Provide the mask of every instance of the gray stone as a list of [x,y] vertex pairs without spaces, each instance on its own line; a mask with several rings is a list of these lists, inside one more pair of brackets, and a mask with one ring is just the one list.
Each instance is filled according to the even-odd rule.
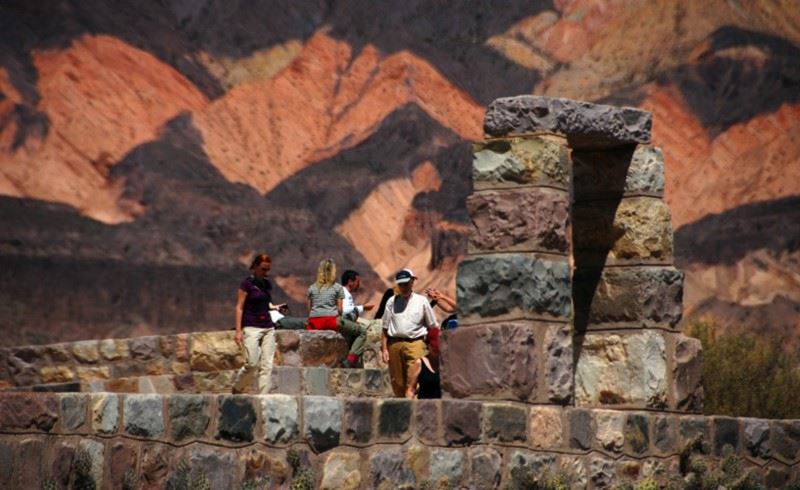
[[50,359],[52,363],[63,363],[71,360],[72,358],[70,351],[71,344],[65,343],[61,343],[57,344],[53,344],[46,346],[45,350]]
[[713,417],[714,436],[713,437],[713,450],[715,455],[723,455],[723,450],[725,446],[730,446],[736,452],[739,446],[739,421],[731,417]]
[[16,473],[14,462],[14,447],[13,443],[0,441],[0,488],[13,488],[13,477]]
[[574,409],[568,411],[569,427],[569,447],[576,449],[587,450],[591,448],[592,438],[594,431],[592,425],[592,415],[588,410]]
[[459,322],[464,324],[494,317],[507,318],[568,318],[571,311],[571,292],[570,268],[568,263],[535,258],[528,255],[498,254],[489,256],[468,257],[459,264],[457,279],[457,298],[460,314]]
[[370,459],[370,488],[382,488],[381,485],[390,482],[391,487],[405,485],[412,485],[417,482],[414,473],[406,466],[404,456],[399,448],[391,448],[393,449],[378,450],[373,453]]
[[589,477],[587,473],[586,464],[583,457],[567,455],[561,455],[559,459],[557,471],[566,476],[567,480],[567,489],[584,490],[588,488]]
[[529,136],[516,138],[498,139],[477,143],[473,147],[473,169],[472,176],[474,188],[478,190],[489,188],[505,188],[523,185],[545,185],[567,189],[569,184],[570,164],[569,152],[565,141],[561,138],[549,136]]
[[626,416],[624,412],[617,411],[597,410],[594,411],[596,427],[595,438],[600,447],[608,451],[615,453],[620,453],[624,447],[624,432],[626,420]]
[[384,383],[384,370],[380,369],[364,369],[365,387],[368,393],[372,394],[383,393],[385,388]]
[[342,412],[340,399],[326,397],[306,396],[303,401],[304,436],[312,448],[317,452],[323,452],[339,445],[340,434],[342,427]]
[[699,416],[697,417],[680,417],[679,428],[682,444],[684,446],[688,444],[693,440],[699,438],[707,442],[710,441],[710,427],[708,418]]
[[217,448],[201,446],[197,446],[193,448],[190,460],[193,473],[204,473],[208,480],[209,488],[216,489],[228,489],[235,488],[235,472],[231,470],[236,467],[235,453],[231,451],[221,451]]
[[536,401],[538,375],[537,371],[538,359],[542,349],[537,346],[536,333],[543,326],[524,322],[505,323],[466,327],[444,331],[441,350],[441,384],[443,392],[452,398],[464,398],[473,397],[529,401]]
[[677,432],[678,432],[677,421],[674,416],[656,416],[653,421],[653,445],[661,454],[675,454],[681,449],[678,445]]
[[769,436],[770,434],[769,420],[750,418],[743,418],[742,423],[744,431],[745,443],[746,448],[750,456],[768,460],[771,454],[771,448]]
[[644,454],[648,451],[650,441],[649,434],[649,423],[647,415],[637,414],[629,414],[627,418],[624,435],[625,435],[625,442],[628,453],[636,456],[640,456]]
[[266,441],[272,444],[287,444],[295,440],[299,433],[299,416],[298,403],[296,397],[285,395],[267,395],[259,397],[261,402],[262,417]]
[[96,485],[96,488],[104,488],[103,471],[105,463],[105,445],[101,442],[89,439],[82,439],[79,443],[79,449],[87,453],[89,457],[91,468],[90,473]]
[[89,399],[87,395],[75,394],[62,394],[60,397],[61,412],[62,428],[69,431],[75,430],[82,426],[86,421],[88,402]]
[[700,340],[681,335],[676,338],[674,355],[673,382],[673,389],[676,409],[697,413],[701,413],[704,405],[703,372],[703,352]]
[[512,488],[528,488],[525,484],[535,480],[546,471],[553,469],[555,462],[555,456],[548,454],[541,454],[523,450],[513,450],[508,457],[508,467],[509,477],[512,484]]
[[345,417],[345,434],[348,439],[356,443],[363,444],[370,442],[372,435],[373,418],[375,410],[375,401],[367,399],[352,399],[345,401],[344,411]]
[[125,431],[129,434],[136,436],[148,438],[157,438],[163,434],[165,428],[162,403],[163,397],[160,395],[138,395],[126,395],[124,403],[124,419]]
[[573,368],[573,342],[571,328],[566,324],[548,326],[545,335],[544,343],[546,351],[545,356],[545,374],[547,386],[547,399],[552,402],[565,404],[570,402],[572,397],[574,373]]
[[119,425],[119,400],[117,395],[113,394],[93,394],[90,399],[91,401],[92,427],[95,432],[106,434],[113,434],[117,432]]
[[599,152],[595,151],[572,151],[573,175],[573,191],[577,202],[591,199],[618,198],[622,196],[639,195],[662,196],[664,189],[664,165],[663,154],[659,148],[648,145],[639,145],[635,147],[627,147]]
[[627,107],[617,107],[567,99],[541,96],[523,95],[522,96],[499,98],[491,102],[487,108],[484,119],[484,130],[487,135],[497,137],[535,132],[550,132],[566,136],[572,149],[601,149],[650,142],[651,137],[652,113],[635,108]]
[[379,415],[378,428],[380,437],[393,439],[407,437],[410,424],[412,409],[412,403],[408,400],[388,399],[379,402]]
[[254,398],[244,396],[218,396],[219,415],[217,426],[217,438],[235,442],[248,442],[253,440],[254,436],[254,428],[257,420],[255,407],[253,405]]
[[324,367],[313,367],[304,369],[305,391],[306,395],[325,396],[330,396],[331,394],[329,386],[329,376],[330,368]]
[[424,400],[419,400],[415,403],[416,411],[416,436],[419,441],[431,445],[436,445],[440,444],[439,437],[439,428],[441,427],[440,418],[440,406],[441,402],[438,400]]
[[320,490],[357,490],[361,488],[362,481],[361,472],[359,471],[360,459],[358,452],[349,452],[335,450],[330,453],[324,462],[320,486]]
[[614,462],[608,459],[601,457],[591,457],[589,463],[590,478],[595,488],[605,488],[610,486],[613,482],[615,471]]
[[523,407],[507,404],[485,403],[484,411],[485,437],[490,440],[494,440],[502,442],[523,442],[527,440],[527,415],[526,411]]
[[779,456],[781,460],[787,463],[794,463],[798,461],[798,451],[800,448],[800,421],[773,421],[772,424],[770,436],[773,452],[773,456]]
[[467,445],[479,440],[480,436],[482,403],[456,400],[442,400],[442,419],[444,430],[445,443],[449,446],[458,445]]
[[471,470],[470,478],[470,482],[473,487],[477,489],[492,488],[498,488],[501,477],[500,469],[502,465],[502,457],[498,451],[489,447],[479,447],[470,450],[469,454]]
[[200,439],[204,437],[210,421],[209,410],[209,401],[207,397],[200,395],[174,395],[169,398],[169,404],[168,408],[172,437],[174,441],[181,441],[185,439]]
[[150,360],[156,357],[159,353],[159,336],[146,336],[148,337],[131,338],[128,342],[128,347],[131,357],[138,360]]
[[467,210],[473,225],[468,246],[468,253],[472,254],[482,252],[538,252],[566,254],[569,247],[569,238],[567,234],[569,219],[569,197],[567,192],[548,188],[524,188],[498,191],[494,190],[473,193],[467,200]]
[[302,368],[294,367],[277,366],[273,368],[271,376],[271,385],[270,393],[276,393],[290,395],[298,395],[302,394]]
[[22,358],[15,355],[21,350],[16,348],[14,351],[9,353],[6,362],[8,367],[8,371],[13,381],[13,385],[18,386],[29,386],[37,384],[41,382],[38,370],[34,364],[26,361]]
[[463,477],[464,470],[465,456],[461,450],[445,449],[435,449],[431,451],[430,460],[430,477],[433,482],[438,483],[445,481],[450,485],[450,488],[458,488]]
[[646,330],[625,335],[621,334],[594,333],[585,335],[578,343],[580,352],[577,364],[575,377],[576,405],[585,407],[619,405],[629,407],[663,408],[667,403],[667,377],[666,342],[661,331]]

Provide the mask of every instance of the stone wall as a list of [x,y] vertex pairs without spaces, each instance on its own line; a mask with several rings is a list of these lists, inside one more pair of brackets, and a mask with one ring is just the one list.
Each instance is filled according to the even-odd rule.
[[0,393],[0,488],[38,488],[50,480],[60,485],[75,479],[83,451],[85,470],[101,488],[122,488],[124,479],[138,482],[138,488],[160,488],[190,467],[196,476],[202,471],[213,488],[241,488],[247,481],[287,485],[293,477],[292,464],[299,466],[318,488],[418,488],[447,479],[454,488],[498,488],[513,483],[522,470],[540,476],[544,470],[572,475],[571,488],[602,488],[618,483],[651,478],[662,482],[680,475],[681,451],[699,435],[708,443],[706,464],[718,462],[729,444],[742,458],[741,464],[769,487],[781,487],[800,480],[800,420],[775,421],[631,411],[586,409],[507,402],[485,402],[461,400],[410,400],[276,395],[130,395],[108,394]]

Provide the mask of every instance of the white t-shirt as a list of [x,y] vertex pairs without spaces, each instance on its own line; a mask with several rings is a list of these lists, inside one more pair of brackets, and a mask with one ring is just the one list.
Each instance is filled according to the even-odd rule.
[[353,316],[357,319],[363,312],[363,306],[357,305],[355,303],[353,297],[351,293],[347,288],[348,287],[343,287],[344,294],[343,307],[343,315],[347,316],[354,311],[357,312]]
[[396,337],[414,339],[424,337],[427,333],[429,328],[438,328],[438,323],[426,297],[413,292],[407,302],[402,296],[395,295],[387,301],[382,321],[388,337]]

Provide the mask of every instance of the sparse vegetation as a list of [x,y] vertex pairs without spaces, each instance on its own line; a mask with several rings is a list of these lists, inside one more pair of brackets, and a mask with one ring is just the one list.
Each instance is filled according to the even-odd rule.
[[750,334],[735,334],[721,335],[712,322],[697,321],[685,333],[700,340],[704,351],[704,372],[705,414],[787,419],[785,418],[800,418],[800,354],[786,352],[780,338],[762,339]]
[[535,474],[530,468],[522,467],[516,467],[511,470],[511,481],[506,485],[505,490],[570,490],[573,479],[572,477],[563,472],[553,473],[546,470],[540,474]]
[[205,472],[201,470],[197,470],[193,471],[191,464],[187,459],[183,459],[178,462],[175,472],[168,480],[166,486],[166,490],[211,490],[210,482]]
[[293,449],[289,449],[286,454],[286,460],[292,470],[292,478],[290,486],[290,490],[311,490],[315,488],[316,479],[312,469],[310,468],[304,467],[302,459],[299,452]]

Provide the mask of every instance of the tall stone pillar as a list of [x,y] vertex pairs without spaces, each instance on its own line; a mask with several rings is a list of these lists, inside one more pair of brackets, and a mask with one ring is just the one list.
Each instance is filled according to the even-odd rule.
[[682,274],[672,266],[672,233],[669,210],[663,199],[664,166],[661,152],[650,145],[651,114],[645,111],[543,97],[523,96],[495,100],[487,110],[484,124],[487,140],[475,146],[473,177],[475,190],[467,205],[474,226],[467,257],[458,267],[457,292],[462,328],[444,335],[442,364],[443,389],[448,397],[521,400],[531,403],[573,403],[578,406],[698,411],[702,408],[701,355],[698,341],[683,336],[676,328],[682,312]]

